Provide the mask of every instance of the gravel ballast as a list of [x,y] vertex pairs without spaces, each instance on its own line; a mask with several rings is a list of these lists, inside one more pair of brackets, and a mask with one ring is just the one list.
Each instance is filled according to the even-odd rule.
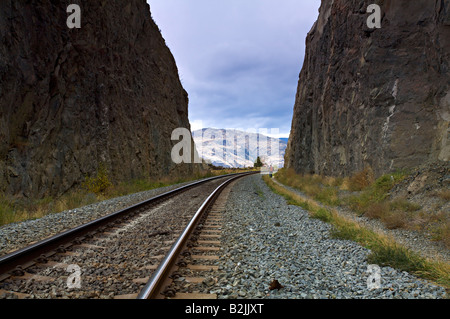
[[[235,185],[229,197],[224,217],[224,226],[222,235],[223,251],[219,265],[221,272],[217,284],[208,291],[218,294],[219,298],[266,298],[289,299],[300,298],[329,299],[360,298],[364,299],[383,298],[446,298],[446,293],[444,288],[418,278],[406,272],[387,267],[374,266],[373,271],[367,262],[369,250],[354,242],[332,238],[330,234],[331,225],[316,219],[310,218],[308,213],[299,207],[286,204],[286,200],[269,189],[259,174],[241,180]],[[268,289],[275,279],[283,287],[279,289]],[[375,284],[369,281],[379,276],[379,288],[371,289]]]
[[[371,272],[366,259],[370,251],[355,242],[331,238],[331,225],[309,217],[309,213],[297,206],[287,205],[284,198],[273,193],[262,180],[260,174],[238,180],[230,193],[223,216],[222,242],[221,259],[213,262],[220,267],[218,273],[207,274],[200,292],[216,293],[220,299],[237,299],[263,298],[286,299],[332,299],[359,298],[363,299],[384,298],[448,298],[444,288],[418,278],[408,273],[388,267],[380,267]],[[170,187],[162,188],[114,199],[73,210],[47,216],[38,220],[24,222],[0,227],[0,255],[69,228],[73,227],[180,186],[175,185]],[[376,275],[379,268],[380,288],[372,289],[368,286],[368,280]],[[123,289],[120,293],[130,293],[136,288],[132,285]],[[59,291],[49,292],[51,297],[58,297]],[[274,285],[276,279],[281,286]],[[49,289],[56,288],[49,283]],[[110,294],[104,297],[112,297],[112,289]],[[80,260],[67,260],[76,263]]]
[[[92,236],[88,236],[80,242],[75,244],[67,251],[61,251],[49,257],[47,261],[37,263],[26,269],[26,273],[22,276],[12,277],[0,282],[0,299],[19,297],[10,292],[20,293],[25,298],[37,299],[48,298],[68,298],[85,299],[98,298],[102,299],[117,298],[135,298],[186,226],[202,203],[216,187],[223,183],[223,179],[218,179],[187,190],[176,196],[171,197],[126,220],[112,224]],[[78,270],[78,274],[74,274],[73,269]]]

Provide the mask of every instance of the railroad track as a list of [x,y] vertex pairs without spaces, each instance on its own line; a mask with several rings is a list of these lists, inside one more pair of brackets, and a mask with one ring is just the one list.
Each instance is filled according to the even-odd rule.
[[[226,181],[218,187],[211,194],[198,210],[182,234],[161,263],[158,268],[137,297],[139,299],[160,299],[164,298],[177,299],[217,299],[217,294],[207,294],[196,292],[194,288],[196,284],[201,284],[207,281],[213,281],[211,274],[218,270],[218,266],[213,264],[219,259],[220,245],[220,237],[222,226],[222,215],[232,184],[236,182],[236,179],[231,179]],[[187,289],[181,285],[186,283],[194,289]],[[184,280],[178,281],[179,277]]]
[[[212,260],[218,257],[204,257],[190,252],[205,251],[217,251],[217,239],[219,234],[213,230],[220,227],[206,224],[204,213],[212,209],[211,220],[219,210],[213,206],[220,194],[233,180],[249,174],[245,173],[213,178],[190,184],[70,230],[11,253],[0,258],[0,297],[7,298],[135,298],[144,299],[176,296],[177,291],[172,281],[178,275],[172,273],[180,268],[204,270],[199,266],[188,268],[188,263],[194,259]],[[198,239],[200,227],[204,229],[203,237]],[[198,248],[203,244],[210,248]],[[183,253],[185,260],[178,257]],[[198,277],[192,281],[202,280]],[[179,293],[177,297],[186,296]],[[196,298],[192,295],[188,298]]]

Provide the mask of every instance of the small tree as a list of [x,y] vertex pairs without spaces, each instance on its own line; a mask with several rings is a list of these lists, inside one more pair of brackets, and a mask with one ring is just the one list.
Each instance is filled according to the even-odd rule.
[[259,156],[258,156],[255,163],[254,164],[254,168],[258,168],[263,166],[263,164]]
[[85,180],[82,184],[82,187],[89,192],[93,193],[97,195],[102,194],[110,187],[113,185],[109,179],[107,170],[106,166],[102,163],[100,163],[99,166],[96,176],[92,176],[90,177],[86,176]]

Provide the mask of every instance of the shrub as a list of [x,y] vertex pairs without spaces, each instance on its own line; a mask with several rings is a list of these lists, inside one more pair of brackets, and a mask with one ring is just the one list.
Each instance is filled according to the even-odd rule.
[[384,225],[389,229],[405,228],[408,222],[408,217],[406,213],[401,211],[389,211],[389,212],[384,215],[383,215],[381,219]]
[[371,185],[374,181],[374,174],[371,168],[369,167],[368,167],[363,170],[354,174],[354,175],[349,178],[349,182],[348,186],[351,191],[360,191],[366,188]]
[[448,212],[441,211],[433,216],[428,215],[426,220],[430,225],[432,220],[434,222],[434,226],[429,228],[433,240],[442,241],[447,248],[450,249],[450,218]]
[[[360,194],[353,196],[349,196],[346,200],[347,205],[352,209],[358,213],[361,214],[368,212],[368,208],[374,204],[381,203],[386,200],[393,186],[399,182],[405,177],[405,173],[397,172],[398,173],[388,174],[382,176],[369,186],[364,189]],[[405,205],[404,202],[398,201],[398,205]],[[414,204],[410,204],[410,209],[413,207],[418,207]]]
[[341,187],[344,182],[344,178],[340,177],[337,177],[331,180],[329,185],[332,186],[337,187]]
[[370,205],[364,215],[367,217],[374,219],[382,219],[388,212],[389,214],[389,205],[386,203],[375,203],[371,205]]
[[406,199],[400,198],[401,199],[396,199],[389,202],[390,209],[393,210],[405,212],[415,212],[423,208],[419,205],[411,202]]
[[254,164],[254,168],[259,168],[263,166],[264,165],[260,158],[261,157],[257,157],[257,158]]

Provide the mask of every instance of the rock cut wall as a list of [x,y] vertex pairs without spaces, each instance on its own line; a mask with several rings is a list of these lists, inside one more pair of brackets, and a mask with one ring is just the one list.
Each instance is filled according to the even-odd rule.
[[[188,175],[194,168],[190,165],[175,165],[171,160],[171,131],[179,127],[190,128],[188,117],[188,95],[181,85],[175,61],[151,15],[149,6],[145,0],[72,1],[35,0],[21,1],[0,1],[0,191],[29,197],[61,194],[81,183],[86,175],[93,174],[102,166],[106,167],[111,178],[114,182],[147,176]],[[66,24],[68,16],[67,6],[73,3],[81,6],[81,29],[69,29]]]
[[[449,72],[450,36],[450,0],[373,0],[369,1],[353,0],[322,0],[318,19],[307,36],[305,60],[300,74],[290,137],[285,159],[286,166],[294,168],[298,173],[314,173],[328,175],[347,175],[371,165],[377,175],[393,170],[411,168],[430,161],[448,161],[450,156],[450,76]],[[381,29],[369,29],[366,22],[370,14],[366,12],[368,6],[374,3],[381,7]]]

